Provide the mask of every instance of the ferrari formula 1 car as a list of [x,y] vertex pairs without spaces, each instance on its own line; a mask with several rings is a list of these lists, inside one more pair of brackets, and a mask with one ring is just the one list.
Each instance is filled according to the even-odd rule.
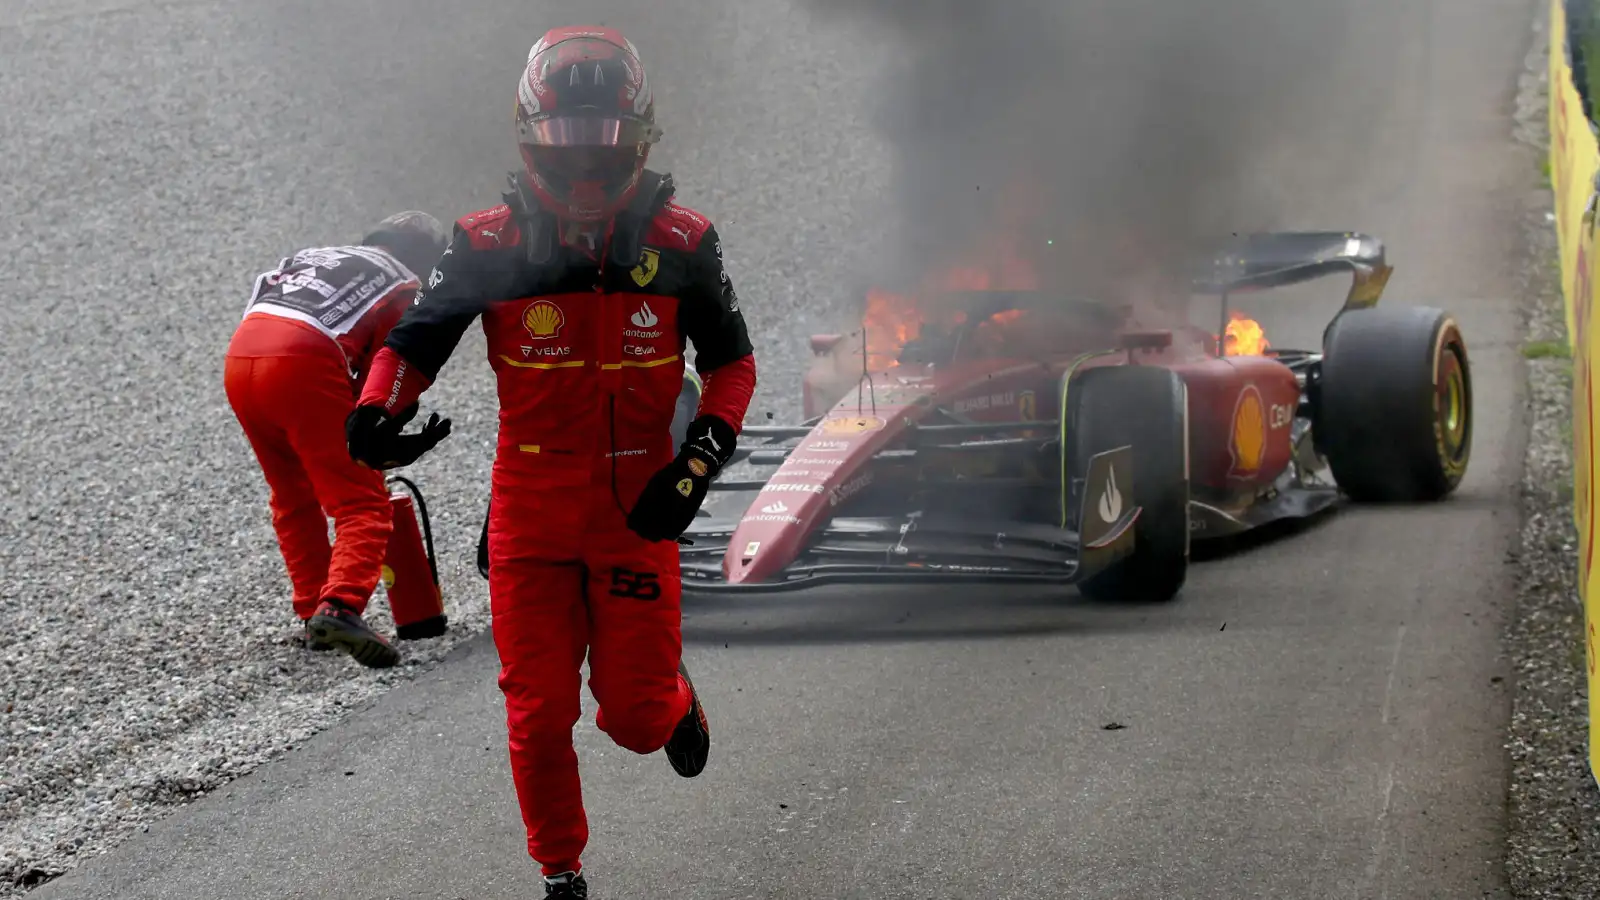
[[[937,581],[1070,583],[1092,598],[1164,602],[1184,585],[1192,544],[1321,513],[1340,501],[1437,501],[1453,491],[1466,471],[1471,445],[1472,386],[1464,339],[1450,313],[1429,307],[1376,308],[1391,271],[1381,241],[1355,232],[1292,232],[1244,236],[1208,264],[1195,293],[1220,297],[1224,314],[1231,294],[1292,285],[1341,271],[1354,276],[1346,301],[1324,332],[1321,350],[1241,349],[1205,329],[1136,330],[1122,308],[1031,291],[955,291],[940,300],[959,309],[948,325],[928,321],[882,365],[870,365],[866,338],[856,353],[846,336],[813,337],[814,364],[805,381],[807,420],[796,426],[746,426],[738,459],[771,471],[758,481],[719,480],[714,490],[754,492],[755,500],[734,520],[706,514],[689,530],[681,561],[685,591],[774,591],[820,584]],[[695,409],[699,383],[685,384],[685,415]]]

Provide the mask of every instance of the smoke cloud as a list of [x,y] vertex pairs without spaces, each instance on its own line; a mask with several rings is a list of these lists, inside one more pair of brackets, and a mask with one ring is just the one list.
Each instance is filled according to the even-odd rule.
[[864,93],[879,100],[869,114],[882,128],[894,152],[898,257],[887,277],[915,282],[1001,233],[1033,263],[1046,287],[1082,293],[1186,276],[1195,256],[1237,232],[1284,227],[1340,227],[1341,223],[1304,223],[1294,214],[1306,184],[1356,162],[1350,145],[1352,99],[1342,76],[1356,63],[1344,48],[1353,0],[806,0],[815,9],[884,30],[885,83]]

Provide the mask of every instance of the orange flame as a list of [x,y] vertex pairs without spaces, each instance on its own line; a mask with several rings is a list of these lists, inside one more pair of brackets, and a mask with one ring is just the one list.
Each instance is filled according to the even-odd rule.
[[[965,316],[957,311],[951,316],[939,316],[938,294],[948,292],[1007,290],[1037,290],[1039,286],[1037,274],[1028,260],[1015,250],[1012,242],[996,239],[992,246],[967,257],[964,264],[957,264],[934,272],[915,295],[875,288],[868,290],[862,323],[866,330],[868,365],[876,370],[898,366],[897,356],[907,343],[917,338],[930,317],[951,319],[949,324],[960,322]],[[1020,312],[999,313],[996,319],[1004,324],[1020,316]]]
[[1260,323],[1237,311],[1230,311],[1230,320],[1226,326],[1223,338],[1225,356],[1249,356],[1262,355],[1271,346]]
[[866,332],[868,366],[875,370],[887,369],[898,365],[897,356],[906,343],[917,337],[923,323],[923,318],[910,297],[879,289],[870,289],[867,294],[865,311],[861,320]]

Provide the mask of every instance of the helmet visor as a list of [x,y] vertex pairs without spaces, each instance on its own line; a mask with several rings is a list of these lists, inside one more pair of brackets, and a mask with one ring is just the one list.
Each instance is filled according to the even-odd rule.
[[613,146],[525,146],[530,163],[539,176],[551,185],[569,189],[581,185],[592,185],[602,190],[609,190],[626,186],[634,176],[639,157],[633,145]]
[[632,148],[640,144],[652,143],[659,137],[653,126],[635,119],[574,116],[558,116],[520,123],[519,130],[522,143],[538,148],[619,147]]

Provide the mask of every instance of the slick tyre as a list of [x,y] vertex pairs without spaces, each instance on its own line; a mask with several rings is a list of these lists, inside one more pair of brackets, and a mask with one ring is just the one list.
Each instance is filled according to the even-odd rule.
[[1426,307],[1366,308],[1342,313],[1328,330],[1317,388],[1315,431],[1336,483],[1353,501],[1375,503],[1433,502],[1455,491],[1466,471],[1472,449],[1472,383],[1465,342],[1456,321],[1444,310]]
[[[1067,472],[1081,478],[1092,455],[1131,444],[1133,457],[1133,501],[1141,510],[1134,526],[1134,550],[1129,556],[1079,584],[1080,593],[1097,600],[1136,603],[1162,603],[1176,598],[1185,583],[1189,558],[1188,404],[1186,384],[1178,374],[1164,368],[1129,365],[1094,368],[1064,384],[1068,407],[1062,444],[1071,455]],[[1071,497],[1072,521],[1083,507],[1082,497]]]

